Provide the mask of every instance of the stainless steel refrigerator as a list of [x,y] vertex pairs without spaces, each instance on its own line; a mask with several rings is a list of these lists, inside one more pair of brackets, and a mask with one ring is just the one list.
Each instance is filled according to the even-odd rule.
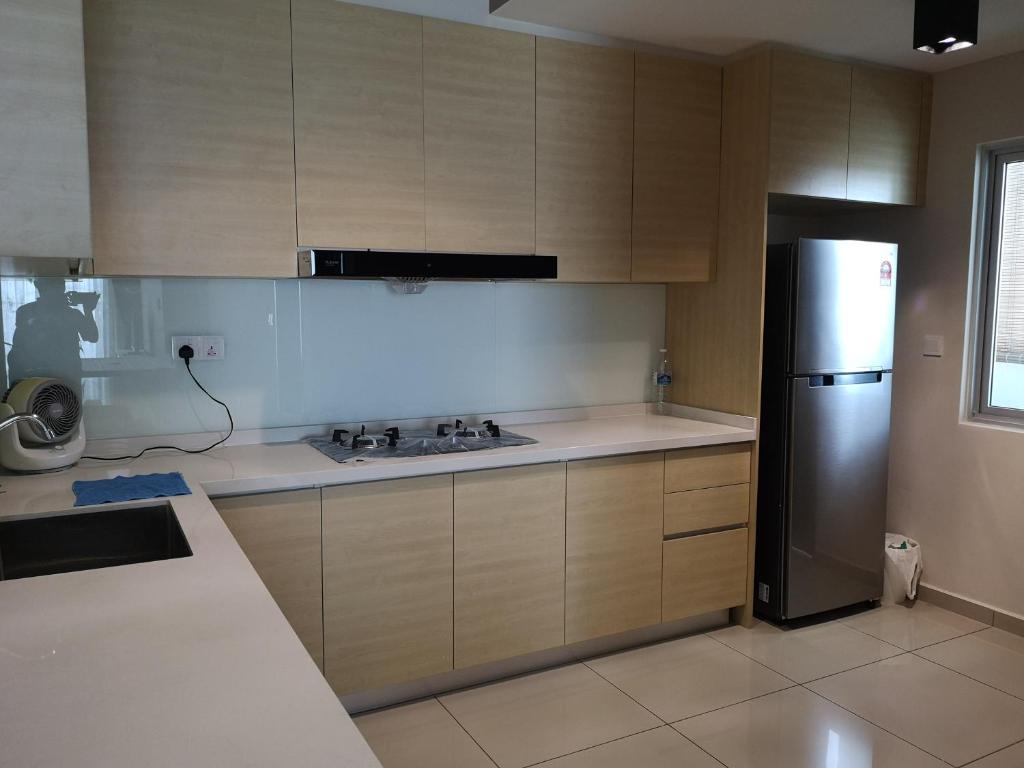
[[877,242],[801,239],[797,243],[769,246],[767,255],[758,490],[755,613],[770,620],[785,621],[877,599],[882,596],[897,256],[897,245]]

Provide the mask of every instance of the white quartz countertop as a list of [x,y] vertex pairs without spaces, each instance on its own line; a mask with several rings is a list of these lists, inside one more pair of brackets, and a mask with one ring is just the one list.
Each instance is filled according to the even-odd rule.
[[209,501],[209,496],[280,490],[754,440],[753,420],[743,427],[673,416],[631,415],[586,420],[508,425],[505,429],[534,437],[539,444],[454,455],[338,464],[304,443],[230,446],[200,456],[165,453],[122,463],[85,462],[65,472],[35,476],[0,475],[0,518],[49,513],[73,507],[73,480],[181,470],[194,494],[170,499],[194,554],[188,558],[0,582],[0,766],[332,766],[336,768],[380,768],[377,761]]

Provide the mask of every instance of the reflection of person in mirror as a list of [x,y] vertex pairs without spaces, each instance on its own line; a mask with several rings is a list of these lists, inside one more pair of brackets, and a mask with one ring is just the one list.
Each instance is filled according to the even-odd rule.
[[77,389],[81,388],[82,367],[80,341],[95,343],[99,338],[99,331],[93,314],[100,298],[99,293],[66,291],[64,279],[59,278],[38,278],[33,282],[38,294],[37,299],[17,309],[12,345],[8,358],[8,367],[11,383],[33,376],[54,377],[63,379]]

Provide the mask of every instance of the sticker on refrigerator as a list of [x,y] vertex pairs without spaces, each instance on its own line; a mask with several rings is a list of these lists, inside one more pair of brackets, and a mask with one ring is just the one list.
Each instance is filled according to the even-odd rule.
[[892,285],[892,265],[887,259],[881,263],[880,270],[880,286],[887,287]]

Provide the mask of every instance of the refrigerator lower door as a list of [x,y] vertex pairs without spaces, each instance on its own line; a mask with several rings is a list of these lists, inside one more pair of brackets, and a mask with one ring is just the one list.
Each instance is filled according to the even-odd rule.
[[790,434],[788,447],[786,573],[785,618],[792,619],[882,597],[891,391],[891,373],[863,373],[790,379],[789,393]]

